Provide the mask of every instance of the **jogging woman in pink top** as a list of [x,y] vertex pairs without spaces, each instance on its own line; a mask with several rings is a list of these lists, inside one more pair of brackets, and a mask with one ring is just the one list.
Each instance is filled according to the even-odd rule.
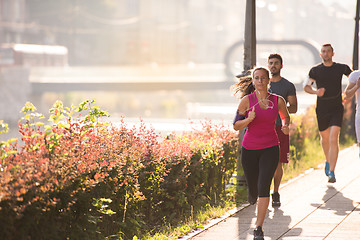
[[241,130],[247,127],[242,143],[241,160],[248,186],[249,200],[250,204],[255,204],[258,198],[256,227],[254,231],[254,239],[264,239],[262,227],[269,203],[270,191],[270,187],[274,173],[277,167],[279,158],[279,141],[276,133],[275,126],[277,115],[280,114],[283,124],[282,130],[284,134],[289,134],[289,127],[290,118],[285,101],[282,97],[268,92],[269,80],[269,71],[265,68],[259,67],[252,70],[252,77],[243,77],[235,86],[235,91],[241,91],[243,96],[238,107],[237,114],[233,126],[235,130]]

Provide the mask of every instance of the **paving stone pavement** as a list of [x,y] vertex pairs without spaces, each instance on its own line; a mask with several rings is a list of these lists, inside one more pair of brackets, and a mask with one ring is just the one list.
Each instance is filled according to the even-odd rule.
[[[318,169],[313,169],[309,170],[304,174],[282,185],[279,192],[281,197],[281,207],[275,209],[269,206],[268,213],[263,226],[266,240],[274,239],[293,240],[313,240],[324,239],[329,240],[360,239],[360,166],[359,151],[357,145],[352,146],[340,152],[335,172],[337,182],[332,184],[328,183],[323,168],[324,164],[321,164]],[[246,204],[241,210],[235,209],[221,220],[214,220],[213,226],[204,229],[190,234],[182,239],[203,240],[248,240],[253,239],[253,231],[256,218],[255,212],[257,207]]]

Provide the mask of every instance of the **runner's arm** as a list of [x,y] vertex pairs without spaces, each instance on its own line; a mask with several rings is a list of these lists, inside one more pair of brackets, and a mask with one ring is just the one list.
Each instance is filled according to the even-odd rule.
[[253,108],[249,113],[247,118],[246,115],[246,114],[249,109],[249,101],[248,96],[246,96],[242,98],[238,107],[237,114],[239,115],[243,115],[238,119],[240,120],[235,121],[233,125],[234,130],[241,130],[248,126],[248,125],[255,117],[255,113],[253,110]]
[[294,96],[288,96],[287,99],[289,106],[287,108],[289,113],[296,113],[297,111],[298,106],[297,105],[297,99],[296,95],[292,95]]
[[284,134],[288,135],[289,133],[290,116],[289,113],[288,108],[287,108],[285,100],[280,96],[278,98],[278,105],[279,113],[283,123],[282,130]]
[[346,88],[345,91],[345,99],[346,99],[350,100],[354,95],[356,91],[360,88],[360,77],[355,83],[349,82],[349,83]]
[[304,91],[310,94],[315,94],[320,97],[324,96],[325,88],[321,88],[317,89],[317,90],[312,87],[312,85],[315,81],[315,79],[309,78],[305,85],[304,86]]

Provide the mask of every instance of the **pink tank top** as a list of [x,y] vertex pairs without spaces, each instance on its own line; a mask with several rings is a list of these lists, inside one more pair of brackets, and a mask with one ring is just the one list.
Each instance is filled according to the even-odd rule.
[[[275,128],[276,119],[278,115],[278,96],[274,94],[269,93],[269,108],[265,109],[261,109],[256,96],[255,92],[247,96],[249,97],[249,110],[250,112],[255,105],[255,112],[256,116],[252,122],[248,125],[243,140],[242,145],[245,149],[252,150],[262,149],[275,146],[279,144],[278,136],[277,136]],[[247,112],[246,116],[249,114]]]

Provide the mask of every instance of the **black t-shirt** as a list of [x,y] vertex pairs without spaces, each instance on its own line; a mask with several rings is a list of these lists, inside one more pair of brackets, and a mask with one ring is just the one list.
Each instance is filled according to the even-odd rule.
[[317,88],[325,88],[325,94],[321,97],[317,97],[317,107],[322,106],[338,106],[342,104],[342,79],[343,75],[348,76],[352,71],[348,65],[334,62],[332,66],[328,67],[322,63],[312,68],[309,73],[309,77],[315,80]]

